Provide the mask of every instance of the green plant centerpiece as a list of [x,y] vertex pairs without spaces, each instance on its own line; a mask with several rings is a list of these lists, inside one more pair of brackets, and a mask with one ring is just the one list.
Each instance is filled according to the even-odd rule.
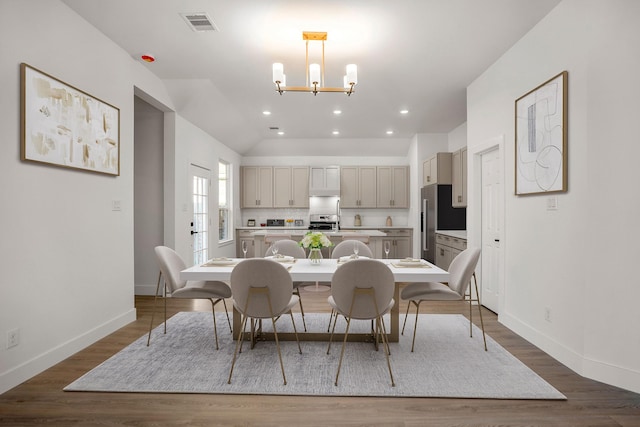
[[323,257],[321,251],[322,248],[334,246],[330,240],[324,233],[320,232],[313,232],[309,231],[311,232],[307,232],[303,239],[299,243],[300,246],[306,249],[309,249],[309,255],[308,257],[311,263],[316,265],[321,263]]

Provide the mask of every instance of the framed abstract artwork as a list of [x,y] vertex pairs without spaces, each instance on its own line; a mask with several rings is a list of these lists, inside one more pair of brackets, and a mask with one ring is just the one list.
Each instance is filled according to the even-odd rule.
[[21,156],[22,160],[84,170],[118,176],[120,172],[120,113],[119,109],[91,95],[30,66],[22,62],[21,67]]
[[559,192],[567,192],[567,96],[568,74],[566,70],[549,80],[519,98],[515,102],[515,194],[520,195]]

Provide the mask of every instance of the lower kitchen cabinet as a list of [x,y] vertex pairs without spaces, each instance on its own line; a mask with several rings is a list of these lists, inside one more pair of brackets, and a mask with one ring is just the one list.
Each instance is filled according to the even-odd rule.
[[437,266],[443,269],[448,270],[453,259],[461,252],[467,248],[467,243],[466,239],[446,235],[437,233],[436,236],[436,257],[435,262]]
[[390,242],[390,246],[389,259],[398,259],[412,257],[412,233],[411,229],[381,229],[381,231],[386,232],[387,236],[380,239],[381,243],[381,247],[379,249],[381,252],[381,257],[386,257],[384,253],[384,242]]
[[247,242],[247,253],[246,257],[251,258],[255,257],[255,243],[253,235],[253,231],[240,230],[236,230],[236,257],[240,258],[244,257],[242,249],[242,242],[245,241]]

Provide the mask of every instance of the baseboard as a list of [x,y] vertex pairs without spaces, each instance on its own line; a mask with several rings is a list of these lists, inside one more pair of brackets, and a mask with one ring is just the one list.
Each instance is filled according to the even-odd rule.
[[136,308],[132,309],[90,330],[85,333],[55,347],[5,372],[0,375],[0,394],[4,393],[25,381],[58,363],[115,331],[128,324],[136,320]]
[[136,284],[134,288],[135,295],[148,295],[153,296],[156,292],[157,284]]
[[507,314],[500,314],[498,321],[520,336],[533,344],[561,363],[574,371],[581,376],[634,392],[640,393],[640,373],[621,367],[608,364],[604,362],[587,358],[580,354],[548,337],[529,325],[522,322],[516,318]]

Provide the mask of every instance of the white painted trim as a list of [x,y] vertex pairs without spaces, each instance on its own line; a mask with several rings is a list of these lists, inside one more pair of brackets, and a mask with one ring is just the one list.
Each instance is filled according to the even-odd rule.
[[[505,237],[506,223],[506,203],[505,158],[504,133],[478,144],[467,147],[468,165],[468,175],[467,180],[470,184],[468,190],[467,223],[467,232],[468,246],[481,247],[482,237],[481,209],[480,204],[482,192],[482,155],[496,149],[500,151],[502,158],[501,176],[502,188],[502,214],[503,222],[501,226],[502,233],[500,237],[501,247],[501,258],[500,263],[502,270],[500,276],[501,279],[498,285],[498,310],[499,322],[501,313],[504,311],[505,291],[505,276],[506,242]],[[481,270],[477,275],[481,278]],[[481,265],[477,268],[481,269]]]
[[96,327],[21,364],[7,371],[0,374],[0,394],[5,392],[38,374],[60,362],[99,340],[130,323],[136,320],[136,309],[133,308],[128,311]]

